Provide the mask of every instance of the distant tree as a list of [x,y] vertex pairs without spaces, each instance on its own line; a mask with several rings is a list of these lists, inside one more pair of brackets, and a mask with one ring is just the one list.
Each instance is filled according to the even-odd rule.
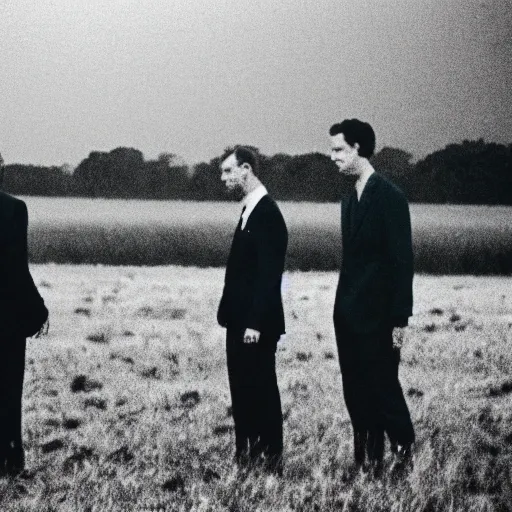
[[219,168],[220,164],[220,157],[216,157],[208,163],[203,162],[195,165],[193,171],[190,188],[192,198],[198,200],[227,200],[231,199],[226,192],[224,184],[220,181],[220,172]]
[[[156,160],[145,161],[141,151],[131,148],[120,147],[108,152],[93,151],[73,171],[69,165],[47,167],[17,164],[4,166],[3,188],[14,195],[40,195],[55,196],[78,195],[92,197],[166,199],[226,200],[230,199],[220,178],[220,166],[222,155],[195,165],[191,172],[181,158],[170,152],[161,153]],[[398,148],[385,147],[370,160],[377,170],[386,175],[402,189],[411,201],[433,203],[448,203],[512,204],[512,145],[488,143],[480,139],[476,141],[464,141],[460,144],[451,144],[413,164],[411,154]],[[260,177],[272,196],[280,200],[311,201],[337,201],[352,190],[353,179],[342,177],[328,156],[318,153],[311,153],[293,156],[281,153],[269,156],[260,153],[257,148],[252,147],[260,156]],[[2,169],[0,164],[0,187]]]
[[121,198],[136,197],[139,191],[140,181],[139,175],[144,164],[143,154],[138,149],[119,147],[108,153],[104,152],[91,152],[88,157],[81,162],[75,170],[73,175],[79,194],[91,197],[117,197]]
[[320,153],[309,153],[291,157],[284,169],[287,182],[287,195],[286,199],[301,201],[305,200],[310,201],[330,202],[339,200],[343,194],[346,181],[340,179],[340,175],[336,166],[328,156]]
[[189,195],[189,182],[188,169],[186,165],[176,165],[176,156],[170,153],[163,153],[154,161],[149,161],[144,164],[139,176],[139,187],[138,197],[158,199],[187,199]]
[[410,200],[414,194],[415,184],[415,168],[412,162],[413,155],[401,149],[389,147],[384,147],[372,157],[371,162],[376,170],[386,176],[394,183],[405,192]]
[[512,204],[512,188],[511,145],[507,146],[493,143],[487,143],[482,139],[475,141],[464,140],[461,144],[449,144],[442,150],[433,153],[416,164],[416,172],[424,184],[423,199],[427,202],[460,203],[475,204]]
[[167,162],[170,167],[179,167],[181,168],[186,167],[188,170],[188,167],[184,159],[180,156],[174,153],[170,152],[163,152],[158,155],[157,160]]
[[276,199],[286,199],[289,195],[289,180],[286,173],[289,164],[292,158],[290,155],[280,153],[269,157],[264,156],[260,158],[260,177],[271,195]]
[[173,153],[169,152],[163,152],[158,155],[157,161],[158,161],[165,164],[169,166],[169,167],[172,166],[175,161],[176,157],[178,156]]
[[108,153],[102,152],[93,152],[79,164],[73,175],[77,192],[81,195],[92,197],[134,198],[157,199],[187,199],[190,193],[190,184],[188,168],[177,155],[170,153],[161,153],[156,161],[144,161],[143,154],[137,149],[120,147],[115,149]]
[[71,175],[73,174],[73,170],[72,166],[68,163],[65,163],[60,166],[60,170],[65,174]]
[[72,188],[72,177],[68,174],[64,173],[60,167],[48,167],[18,164],[11,164],[4,167],[4,181],[3,186],[4,190],[14,195],[62,196],[69,195]]
[[170,199],[190,199],[191,192],[190,191],[190,172],[187,165],[172,165],[167,168],[168,181],[166,197]]
[[75,170],[73,176],[78,194],[88,197],[99,197],[104,196],[109,185],[108,172],[108,153],[104,152],[92,151],[86,159],[82,160]]
[[139,192],[138,185],[140,182],[140,173],[142,172],[144,164],[144,158],[141,151],[131,148],[120,147],[113,150],[109,153],[109,160],[108,164],[110,177],[110,191],[111,197],[128,198],[137,197]]
[[172,199],[188,199],[190,194],[190,171],[183,158],[173,153],[165,152],[158,155],[158,162],[162,165],[166,165],[165,170],[167,174],[167,182],[166,197]]

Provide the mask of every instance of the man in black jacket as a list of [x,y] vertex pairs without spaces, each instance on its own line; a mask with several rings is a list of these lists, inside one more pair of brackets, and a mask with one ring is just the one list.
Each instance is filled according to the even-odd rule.
[[282,473],[282,456],[283,444],[281,404],[275,369],[275,355],[278,340],[285,330],[281,290],[281,284],[287,245],[287,229],[279,208],[257,177],[258,159],[255,152],[245,147],[238,147],[234,150],[228,150],[221,161],[221,178],[230,192],[242,198],[243,207],[241,216],[235,232],[226,268],[225,283],[217,317],[220,325],[227,328],[227,362],[236,440],[235,460],[238,464],[263,462],[267,469],[277,474]]
[[[22,444],[22,398],[25,358],[26,337],[46,333],[48,328],[48,312],[30,274],[27,258],[27,236],[28,216],[26,206],[24,202],[0,191],[0,476],[14,476],[24,470],[24,452]],[[0,185],[3,177],[3,162],[0,155]]]
[[406,467],[411,461],[411,448],[415,438],[409,411],[398,379],[398,368],[405,327],[412,312],[413,258],[409,209],[405,196],[397,187],[375,172],[369,160],[375,150],[375,135],[371,125],[352,118],[331,126],[332,159],[342,173],[356,178],[355,188],[347,201],[342,201],[342,262],[334,309],[334,323],[342,375],[345,400],[354,431],[354,451],[356,467],[364,465],[366,455],[373,470],[377,475],[381,472],[384,449],[384,432],[386,432],[396,455],[394,465],[396,470]]

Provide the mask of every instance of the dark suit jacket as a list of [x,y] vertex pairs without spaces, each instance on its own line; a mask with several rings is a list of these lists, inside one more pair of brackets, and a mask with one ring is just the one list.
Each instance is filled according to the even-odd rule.
[[[408,324],[408,317],[412,315],[412,306],[413,258],[410,216],[408,204],[404,195],[396,186],[380,175],[374,172],[369,178],[358,205],[356,191],[351,195],[349,201],[342,201],[342,241],[343,247],[342,262],[334,309],[334,321],[348,325],[355,333],[370,333]],[[357,204],[355,217],[350,216]]]
[[28,267],[27,242],[28,212],[24,202],[0,191],[0,344],[5,338],[26,337],[36,334],[48,317],[48,311],[33,281]]
[[285,332],[285,326],[281,292],[281,284],[284,267],[288,236],[285,222],[277,205],[273,199],[266,195],[259,201],[250,215],[243,231],[238,226],[235,232],[230,253],[227,263],[224,288],[217,315],[218,322],[222,327],[250,328],[269,334],[278,336]]

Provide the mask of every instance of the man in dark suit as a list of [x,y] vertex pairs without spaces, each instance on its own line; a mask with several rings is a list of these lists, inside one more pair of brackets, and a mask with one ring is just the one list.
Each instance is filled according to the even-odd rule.
[[217,317],[220,325],[227,328],[226,339],[228,374],[231,394],[236,443],[235,461],[239,464],[262,462],[265,468],[275,474],[281,474],[283,443],[281,404],[275,369],[275,356],[278,339],[285,331],[284,317],[281,293],[281,284],[287,245],[287,229],[279,208],[257,177],[258,169],[258,158],[255,152],[245,147],[238,147],[233,150],[228,150],[221,160],[221,179],[225,184],[228,191],[242,198],[243,207],[241,216],[235,232],[226,268],[225,283]]
[[369,161],[375,149],[375,135],[371,125],[351,118],[331,127],[332,159],[342,173],[356,178],[355,188],[347,201],[342,201],[342,263],[334,308],[334,323],[343,383],[345,402],[353,425],[355,465],[357,469],[364,465],[366,456],[375,475],[381,474],[384,449],[384,432],[388,434],[395,457],[393,469],[399,472],[411,464],[411,450],[415,437],[410,415],[398,378],[398,368],[405,327],[412,312],[413,259],[410,216],[407,200],[399,189],[375,171]]
[[[24,452],[22,444],[22,398],[25,358],[26,337],[46,333],[48,328],[48,312],[29,272],[27,256],[27,234],[28,216],[26,206],[24,202],[0,191],[0,476],[15,476],[24,469]],[[0,185],[3,177],[3,161],[0,155]]]

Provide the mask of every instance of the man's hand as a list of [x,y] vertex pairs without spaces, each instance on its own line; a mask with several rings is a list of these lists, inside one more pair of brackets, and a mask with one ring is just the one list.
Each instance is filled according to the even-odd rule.
[[260,332],[256,330],[249,328],[248,327],[245,331],[243,342],[248,344],[251,343],[258,343],[260,336]]
[[32,337],[36,338],[40,338],[41,336],[45,336],[48,334],[50,322],[49,321],[49,315],[47,319],[45,322],[41,327],[37,333]]
[[405,328],[401,327],[394,327],[392,335],[393,335],[393,348],[397,350],[401,349],[403,345],[405,336]]

